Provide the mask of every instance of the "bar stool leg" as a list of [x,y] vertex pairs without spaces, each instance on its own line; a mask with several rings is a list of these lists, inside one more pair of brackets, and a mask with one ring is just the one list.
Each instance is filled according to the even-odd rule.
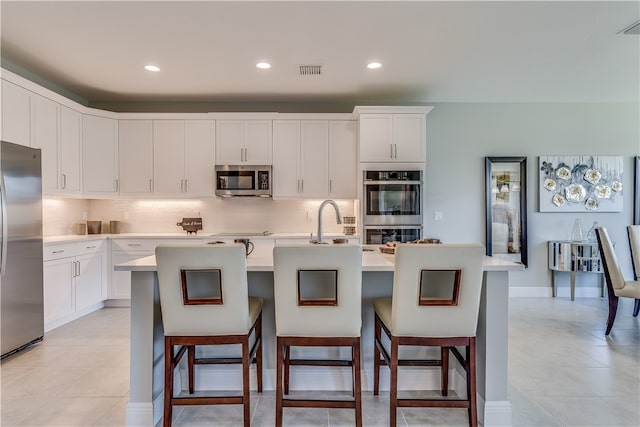
[[173,393],[173,346],[169,337],[165,337],[165,357],[164,400],[164,410],[163,427],[170,427],[172,422],[172,408],[171,401]]
[[449,347],[441,347],[441,392],[442,396],[448,396],[448,381],[449,359]]
[[396,427],[397,421],[397,414],[398,378],[398,338],[393,336],[391,337],[390,378],[390,427]]
[[283,374],[283,347],[281,343],[280,338],[276,338],[276,412],[275,427],[282,427],[283,419]]
[[361,339],[359,336],[354,344],[352,352],[353,356],[354,387],[355,409],[356,427],[362,427],[362,411],[361,388]]
[[376,340],[381,340],[381,327],[380,322],[376,314],[375,316],[374,325],[374,375],[373,394],[378,396],[379,392],[379,386],[380,364],[380,360],[381,354],[378,348]]
[[242,344],[242,354],[243,362],[242,360],[243,382],[243,398],[244,420],[244,427],[250,427],[250,386],[249,369],[250,363],[249,356],[249,336],[247,336]]
[[187,346],[188,356],[188,381],[189,393],[192,394],[194,393],[194,377],[195,355],[195,346]]
[[283,346],[284,356],[284,395],[288,395],[289,393],[290,366],[290,353],[291,349],[289,345],[285,345]]
[[477,427],[477,413],[476,390],[476,354],[475,337],[470,337],[466,353],[468,367],[467,372],[467,390],[469,401],[469,423],[470,427]]
[[257,384],[258,392],[263,392],[263,371],[262,348],[262,312],[257,319],[255,330],[255,339],[259,341],[258,347],[256,351],[256,358]]

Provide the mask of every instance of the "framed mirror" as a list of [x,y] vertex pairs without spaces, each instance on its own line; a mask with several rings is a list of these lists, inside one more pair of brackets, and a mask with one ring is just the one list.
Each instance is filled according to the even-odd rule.
[[485,157],[486,213],[486,254],[493,257],[500,258],[519,263],[527,267],[527,240],[526,215],[527,211],[526,180],[526,157]]

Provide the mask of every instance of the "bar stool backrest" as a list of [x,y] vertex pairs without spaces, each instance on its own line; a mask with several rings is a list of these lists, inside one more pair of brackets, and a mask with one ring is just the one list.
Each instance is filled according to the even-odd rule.
[[[361,333],[361,317],[362,259],[362,248],[357,245],[344,245],[275,245],[274,250],[274,289],[276,332],[277,336],[330,337],[359,337]],[[336,271],[335,305],[305,305],[300,303],[298,281],[300,276],[298,271],[325,270]]]
[[620,266],[611,240],[605,227],[598,227],[596,230],[601,255],[605,270],[605,274],[608,280],[608,284],[612,286],[613,289],[620,289],[624,288],[625,282],[623,273]]
[[[396,247],[390,332],[396,336],[434,337],[475,337],[479,310],[480,297],[483,280],[483,263],[486,249],[480,244],[441,244],[437,245],[421,244],[403,244]],[[421,285],[421,278],[425,277],[422,288],[429,286],[428,275],[423,276],[422,271],[447,270],[459,272],[459,285],[456,305],[420,305]]]
[[629,225],[627,228],[629,241],[635,280],[640,280],[640,225]]
[[[251,327],[249,311],[246,260],[246,251],[243,244],[232,244],[211,246],[203,244],[163,244],[156,247],[156,256],[161,309],[165,335],[170,336],[226,335],[248,333]],[[212,303],[198,303],[191,305],[185,305],[183,291],[181,270],[191,271],[198,270],[213,270],[212,276],[218,277],[219,281],[213,284],[219,288],[220,301]]]

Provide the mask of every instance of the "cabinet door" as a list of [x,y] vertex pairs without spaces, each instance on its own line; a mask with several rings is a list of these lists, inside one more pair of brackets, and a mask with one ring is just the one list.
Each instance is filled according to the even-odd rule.
[[58,156],[58,104],[48,99],[38,95],[32,94],[33,106],[33,125],[32,129],[34,138],[33,143],[33,147],[41,149],[42,169],[42,189],[44,194],[57,194],[58,186],[58,166],[57,162]]
[[[131,273],[127,271],[112,271],[111,278],[111,284],[108,295],[109,299],[130,299],[131,295]],[[115,265],[135,259],[145,255],[135,255],[123,253],[112,253],[112,263]]]
[[119,127],[119,157],[120,191],[120,195],[136,195],[141,196],[153,194],[153,145],[152,122],[149,120],[120,120],[118,125]]
[[249,120],[245,122],[244,143],[245,150],[244,157],[244,163],[252,165],[272,165],[272,120]]
[[323,198],[328,195],[328,122],[321,120],[315,120],[311,121],[302,121],[300,125],[300,166],[301,192],[303,197]]
[[77,267],[75,293],[75,303],[76,311],[79,311],[98,303],[104,300],[103,289],[103,282],[105,274],[105,256],[104,252],[99,252],[90,255],[80,256],[76,258]]
[[244,133],[244,122],[241,120],[216,120],[215,157],[216,164],[221,165],[239,165],[244,157],[243,153],[244,147],[243,141]]
[[357,198],[357,129],[355,121],[329,121],[329,197],[353,199]]
[[422,114],[393,114],[393,135],[392,139],[394,146],[394,160],[404,162],[425,162],[425,147],[426,143],[425,128],[426,117]]
[[392,161],[393,152],[392,141],[392,114],[361,114],[359,119],[360,139],[360,162],[387,162]]
[[60,191],[65,194],[76,195],[80,194],[81,186],[80,174],[81,152],[81,114],[64,106],[60,106],[60,118],[59,163]]
[[2,120],[2,140],[25,146],[31,146],[31,119],[30,92],[23,88],[7,81],[2,80],[2,104],[1,102],[2,110],[1,114]]
[[214,139],[215,125],[214,120],[187,120],[185,123],[185,172],[184,193],[191,197],[202,197],[214,195],[215,187],[214,188],[215,176]]
[[64,258],[64,259],[48,261],[43,263],[44,305],[44,323],[46,324],[71,314],[75,311],[73,294],[74,264],[74,258]]
[[84,195],[103,196],[116,196],[118,192],[118,179],[117,120],[89,115],[83,115],[82,130],[82,186]]
[[300,182],[298,170],[300,155],[299,151],[300,131],[300,122],[292,120],[275,120],[273,123],[273,167],[272,171],[273,197],[300,197]]
[[158,196],[180,197],[183,195],[185,174],[185,124],[184,120],[153,120],[153,152],[154,194]]

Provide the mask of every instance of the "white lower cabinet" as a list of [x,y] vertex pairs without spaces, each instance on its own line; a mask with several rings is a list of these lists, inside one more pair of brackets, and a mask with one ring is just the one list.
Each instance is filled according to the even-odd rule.
[[86,314],[87,310],[98,309],[106,296],[106,257],[104,240],[93,240],[91,241],[46,245],[43,250],[44,254],[43,274],[44,278],[44,316],[45,330],[50,330]]

